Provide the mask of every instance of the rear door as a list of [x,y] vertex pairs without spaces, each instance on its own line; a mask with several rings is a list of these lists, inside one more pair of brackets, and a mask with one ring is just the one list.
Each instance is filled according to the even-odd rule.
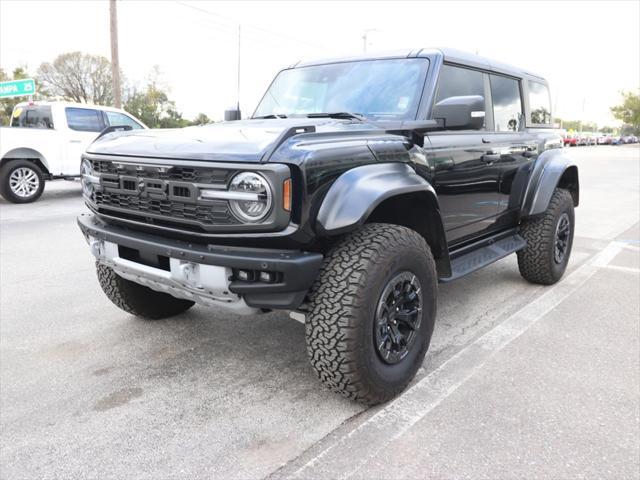
[[64,173],[67,175],[78,175],[80,170],[80,163],[81,155],[97,136],[106,126],[102,112],[98,109],[75,107],[65,107],[65,113],[68,129],[68,139],[67,154],[64,160],[64,164],[65,168]]
[[[525,129],[525,121],[523,99],[523,85],[520,79],[491,73],[489,76],[490,94],[493,122],[492,131],[486,138],[487,143],[494,165],[498,172],[498,198],[496,214],[496,225],[500,227],[506,227],[516,223],[519,209],[531,166],[537,157],[538,153],[537,138]],[[550,122],[550,112],[548,116]]]
[[429,163],[434,169],[434,186],[437,193],[448,243],[454,243],[492,228],[497,212],[500,168],[486,155],[490,148],[487,144],[490,133],[487,123],[491,121],[486,102],[488,85],[487,74],[481,71],[459,66],[445,64],[441,69],[435,96],[434,104],[450,97],[472,95],[479,95],[485,98],[485,124],[480,130],[463,130],[434,132],[429,135],[431,149],[428,153]]

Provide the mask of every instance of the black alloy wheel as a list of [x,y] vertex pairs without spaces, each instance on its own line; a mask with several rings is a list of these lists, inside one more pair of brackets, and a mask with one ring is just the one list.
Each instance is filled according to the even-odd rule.
[[376,313],[376,320],[374,324],[374,340],[377,351],[382,361],[388,364],[396,364],[406,357],[416,339],[416,332],[420,327],[422,306],[423,302],[420,282],[414,273],[403,271],[389,281],[381,294]]

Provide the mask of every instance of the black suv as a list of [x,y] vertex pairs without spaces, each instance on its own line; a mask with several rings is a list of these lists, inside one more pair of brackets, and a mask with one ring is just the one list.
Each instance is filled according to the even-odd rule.
[[578,169],[560,148],[562,139],[553,132],[548,83],[540,76],[477,56],[449,50],[421,49],[398,53],[297,64],[279,72],[250,119],[173,130],[116,132],[103,135],[88,148],[82,163],[84,198],[92,213],[80,215],[78,222],[96,258],[99,282],[107,296],[119,307],[136,316],[157,319],[181,313],[197,303],[249,314],[276,309],[290,310],[294,318],[305,321],[308,355],[315,371],[324,385],[350,398],[370,404],[386,401],[405,389],[424,359],[435,324],[437,283],[452,281],[516,251],[522,277],[537,284],[552,284],[562,277],[569,259],[574,232],[574,209],[579,199]]

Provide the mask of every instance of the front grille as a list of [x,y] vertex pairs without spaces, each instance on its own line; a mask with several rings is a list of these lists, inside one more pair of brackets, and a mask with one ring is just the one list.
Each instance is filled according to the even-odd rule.
[[[157,169],[147,168],[144,172],[144,178],[155,178],[163,180],[169,180],[190,182],[206,184],[227,184],[231,178],[237,171],[235,170],[219,168],[203,168],[174,166],[165,171],[161,171]],[[101,160],[91,160],[94,171],[98,173],[121,174],[130,174],[136,172],[136,166],[115,163],[111,161]]]
[[226,201],[210,201],[211,205],[206,206],[182,203],[168,200],[158,200],[131,195],[127,195],[108,193],[94,192],[93,197],[95,203],[100,207],[109,207],[121,210],[127,210],[139,213],[143,216],[147,214],[163,216],[178,220],[196,221],[208,225],[230,225],[239,223],[237,219],[232,215]]
[[[215,188],[224,189],[237,170],[222,168],[170,166],[166,167],[139,165],[92,159],[91,161],[95,174],[102,174],[102,185],[94,189],[90,201],[101,211],[112,216],[160,226],[166,226],[188,230],[205,231],[212,227],[220,227],[237,225],[242,223],[232,214],[227,200],[202,200],[195,198],[197,190],[192,184],[206,185]],[[182,184],[167,184],[167,182],[186,182]]]

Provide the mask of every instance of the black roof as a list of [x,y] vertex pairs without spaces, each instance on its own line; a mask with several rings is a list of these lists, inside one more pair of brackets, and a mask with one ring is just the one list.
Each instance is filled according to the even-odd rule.
[[518,77],[535,79],[545,81],[544,77],[526,70],[471,53],[449,48],[420,48],[408,50],[409,49],[377,53],[372,53],[355,56],[325,59],[310,61],[298,62],[290,66],[290,68],[296,68],[315,65],[355,61],[400,58],[433,57],[441,57],[446,62],[470,66],[486,70]]

